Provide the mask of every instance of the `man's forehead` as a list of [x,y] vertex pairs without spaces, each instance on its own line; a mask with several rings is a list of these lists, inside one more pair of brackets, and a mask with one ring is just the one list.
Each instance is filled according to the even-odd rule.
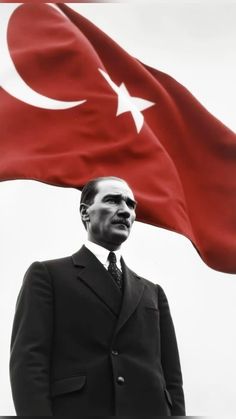
[[112,179],[106,179],[108,180],[103,180],[98,182],[97,187],[98,193],[103,196],[109,194],[120,194],[128,196],[133,199],[134,197],[133,192],[125,181],[114,180]]

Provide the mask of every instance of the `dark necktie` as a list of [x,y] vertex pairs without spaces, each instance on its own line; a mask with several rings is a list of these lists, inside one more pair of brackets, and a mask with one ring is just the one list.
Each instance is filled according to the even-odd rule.
[[120,289],[122,289],[122,273],[116,264],[116,256],[114,252],[110,252],[108,256],[109,265],[108,266],[108,271],[112,276]]

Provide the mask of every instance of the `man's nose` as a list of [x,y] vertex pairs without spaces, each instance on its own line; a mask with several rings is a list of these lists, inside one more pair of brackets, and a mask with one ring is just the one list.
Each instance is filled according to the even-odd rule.
[[118,213],[120,215],[121,215],[126,218],[129,218],[131,214],[131,210],[125,201],[121,201],[119,206]]

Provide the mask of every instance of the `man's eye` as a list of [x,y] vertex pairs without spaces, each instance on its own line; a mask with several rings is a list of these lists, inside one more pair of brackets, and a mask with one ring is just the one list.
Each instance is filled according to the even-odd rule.
[[128,200],[127,205],[130,209],[135,209],[136,206],[134,202],[130,201],[129,202]]
[[112,203],[116,203],[116,199],[114,198],[109,198],[108,197],[107,202]]

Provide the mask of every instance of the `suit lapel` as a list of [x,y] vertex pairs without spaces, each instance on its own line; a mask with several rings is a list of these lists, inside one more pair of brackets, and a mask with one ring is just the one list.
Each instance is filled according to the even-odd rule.
[[121,309],[116,328],[115,335],[121,329],[135,310],[139,303],[142,297],[144,291],[145,285],[136,274],[129,269],[124,262],[122,258],[121,261],[122,265],[122,269],[124,276],[124,292],[122,304]]
[[90,250],[89,251],[84,245],[79,251],[72,256],[73,261],[78,270],[77,278],[81,280],[96,294],[99,299],[103,301],[113,313],[117,316],[119,315],[122,297],[122,295],[120,291],[114,282],[105,268]]

